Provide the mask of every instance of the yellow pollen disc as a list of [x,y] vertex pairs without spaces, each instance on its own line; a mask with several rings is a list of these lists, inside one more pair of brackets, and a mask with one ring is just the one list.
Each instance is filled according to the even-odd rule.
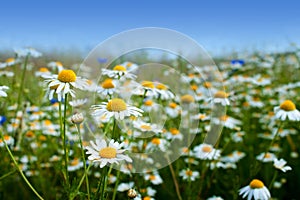
[[151,200],[151,197],[147,196],[142,199],[144,200]]
[[143,81],[141,84],[143,87],[154,88],[154,86],[153,82],[149,81]]
[[47,68],[43,67],[39,69],[39,72],[49,72],[49,70]]
[[212,152],[212,148],[209,146],[204,146],[202,149],[203,152],[208,153]]
[[192,176],[193,172],[190,170],[188,170],[184,173],[188,176]]
[[93,82],[90,80],[86,80],[86,82],[88,85],[92,85]]
[[264,186],[263,182],[257,179],[253,179],[250,183],[250,186],[252,189],[263,188]]
[[150,175],[149,179],[153,181],[154,180],[156,179],[156,176],[154,175]]
[[203,86],[206,88],[211,88],[212,86],[213,85],[209,82],[204,82]]
[[174,128],[170,128],[170,133],[173,135],[178,135],[180,133],[178,129]]
[[173,102],[172,101],[169,105],[169,107],[173,108],[173,109],[177,107],[177,104]]
[[14,62],[16,60],[13,58],[8,58],[8,60],[7,58],[5,62],[8,63]]
[[202,120],[206,118],[206,115],[204,114],[200,114],[199,117],[200,120]]
[[75,82],[76,80],[76,75],[74,71],[72,70],[62,70],[58,75],[58,79],[59,81],[67,83],[68,82]]
[[46,141],[47,139],[47,137],[43,135],[40,135],[39,138],[40,141]]
[[128,67],[132,66],[132,63],[128,62],[126,66]]
[[103,158],[110,158],[108,159],[112,158],[116,158],[116,156],[117,152],[115,148],[109,147],[105,147],[107,148],[104,148],[99,151],[99,155]]
[[288,100],[284,101],[282,104],[281,102],[280,109],[287,111],[291,111],[296,110],[296,106],[295,105],[292,101]]
[[115,71],[126,71],[126,68],[124,66],[120,65],[116,65],[113,69]]
[[194,97],[190,95],[186,94],[188,95],[184,95],[181,97],[181,101],[184,103],[190,103],[194,102]]
[[264,156],[264,158],[271,158],[271,154],[270,153],[266,153]]
[[145,125],[141,125],[140,128],[143,129],[148,130],[152,130],[151,126],[147,125],[143,124]]
[[190,86],[193,91],[197,90],[198,88],[198,86],[194,84],[195,85],[192,85]]
[[57,66],[63,66],[61,62],[57,61],[58,62],[55,62]]
[[228,94],[223,91],[219,91],[215,93],[214,96],[216,98],[227,98],[228,96]]
[[249,102],[243,102],[243,106],[245,107],[249,107],[250,103],[249,105]]
[[167,88],[164,84],[160,83],[159,82],[156,86],[157,89],[162,90],[167,90]]
[[52,122],[49,120],[44,120],[45,125],[50,126],[48,125],[52,125]]
[[34,133],[31,131],[27,131],[26,133],[26,137],[30,137],[29,138],[34,136]]
[[78,158],[74,158],[74,160],[72,160],[70,164],[71,166],[75,166],[79,164],[79,159]]
[[196,75],[193,74],[188,74],[188,77],[192,78]]
[[107,79],[103,82],[102,82],[101,86],[103,87],[101,88],[107,89],[114,88],[115,87],[113,83],[113,80],[111,79]]
[[153,104],[154,103],[150,100],[148,100],[144,102],[144,105],[147,106],[152,106]]
[[159,145],[161,142],[159,138],[153,138],[151,142],[156,145]]
[[253,101],[258,102],[260,101],[260,98],[256,97],[253,97]]
[[118,112],[123,111],[127,109],[126,103],[121,99],[117,98],[110,100],[107,105],[106,107],[108,111]]
[[189,151],[190,150],[186,147],[185,146],[182,150],[183,153],[188,153]]
[[228,121],[226,120],[230,117],[226,115],[223,116],[221,116],[220,119],[222,121]]

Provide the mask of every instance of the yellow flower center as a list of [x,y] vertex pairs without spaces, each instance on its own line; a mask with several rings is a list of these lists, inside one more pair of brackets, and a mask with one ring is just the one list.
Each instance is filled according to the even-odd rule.
[[72,70],[62,70],[58,75],[58,79],[59,81],[67,83],[68,82],[75,82],[76,80],[76,75],[74,71]]
[[177,106],[177,104],[173,102],[172,101],[169,105],[169,107],[175,109]]
[[145,125],[141,125],[140,128],[143,129],[148,130],[152,130],[151,126],[144,124]]
[[15,59],[13,58],[8,58],[8,60],[7,58],[5,62],[7,63],[11,63],[15,61]]
[[103,87],[101,88],[107,89],[114,88],[115,87],[113,83],[113,80],[111,79],[107,79],[103,82],[102,82],[101,86]]
[[167,90],[167,88],[164,84],[160,83],[159,82],[156,86],[157,89],[162,90]]
[[227,121],[229,117],[230,116],[224,115],[220,117],[220,120],[225,122],[226,121]]
[[190,86],[193,91],[196,91],[198,88],[198,86],[194,84]]
[[78,158],[74,158],[74,160],[72,160],[70,164],[71,166],[75,166],[79,164],[79,159]]
[[202,146],[202,151],[206,153],[208,153],[212,152],[212,148],[209,146],[204,146],[203,148]]
[[131,61],[130,63],[129,61],[126,66],[129,67],[133,66],[132,65]]
[[223,91],[219,91],[215,93],[214,97],[217,98],[227,98],[228,96],[228,94]]
[[291,111],[296,110],[296,106],[295,105],[292,101],[288,100],[284,101],[282,104],[281,102],[280,109],[287,111]]
[[180,133],[178,129],[174,128],[170,128],[170,133],[173,135],[178,135]]
[[34,136],[34,133],[31,131],[27,131],[26,133],[26,137],[29,137],[30,138]]
[[57,66],[61,66],[62,67],[63,66],[61,62],[57,61],[58,62],[55,62]]
[[200,114],[199,117],[200,120],[202,120],[206,118],[206,115],[204,114]]
[[184,95],[181,97],[181,101],[184,103],[190,103],[194,102],[194,97],[190,95],[186,94],[188,95]]
[[154,88],[154,86],[153,82],[149,81],[143,81],[141,84],[143,87]]
[[188,176],[192,176],[193,172],[190,170],[188,170],[184,173]]
[[153,138],[151,142],[156,145],[159,145],[161,142],[159,138]]
[[264,156],[264,158],[271,158],[272,157],[270,153],[266,153]]
[[263,188],[264,186],[263,182],[257,179],[253,179],[250,183],[250,186],[252,189]]
[[123,111],[127,109],[126,103],[121,99],[117,98],[110,100],[107,105],[106,107],[108,111],[118,112]]
[[203,86],[206,88],[211,88],[212,86],[213,85],[209,82],[204,82]]
[[144,102],[144,105],[147,106],[152,106],[153,104],[154,103],[150,100],[148,100]]
[[116,158],[116,156],[117,152],[115,148],[109,147],[105,147],[107,148],[104,148],[99,151],[99,155],[103,158],[107,158],[111,159],[112,158]]
[[116,65],[113,69],[115,71],[126,71],[126,68],[124,66],[120,65]]
[[156,179],[156,176],[154,175],[150,175],[149,179],[152,181]]
[[47,68],[43,67],[39,69],[39,72],[49,72],[49,70]]

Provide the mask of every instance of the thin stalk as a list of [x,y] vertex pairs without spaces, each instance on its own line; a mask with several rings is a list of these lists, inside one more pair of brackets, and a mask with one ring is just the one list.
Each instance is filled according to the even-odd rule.
[[119,183],[120,170],[118,170],[117,174],[117,178],[114,189],[113,194],[112,200],[115,200],[116,196],[117,190]]
[[274,173],[273,177],[270,183],[268,188],[270,189],[268,190],[271,190],[278,175],[278,171],[277,169]]
[[169,157],[167,155],[166,157],[167,161],[169,164],[169,169],[170,169],[173,180],[173,181],[176,191],[177,196],[179,200],[182,200],[182,197],[181,196],[179,187],[176,177],[172,164],[170,161]]
[[16,170],[15,168],[14,170],[9,172],[5,174],[0,177],[0,181],[13,174],[17,171]]
[[23,95],[22,96],[24,84],[25,79],[25,75],[27,67],[27,65],[29,58],[30,55],[29,54],[25,57],[24,66],[23,64],[23,69],[21,77],[21,81],[20,86],[18,93],[17,104],[17,111],[19,110],[20,106],[21,98]]
[[[85,173],[84,172],[86,182],[86,186],[88,197],[89,200],[90,200],[89,185],[88,176],[86,174],[87,174],[87,170],[86,163],[85,155],[82,143],[80,128],[80,125],[76,124],[77,131],[79,136],[79,140],[81,149],[82,157],[84,164],[84,171]],[[79,186],[80,188],[81,183]],[[90,168],[90,165],[89,166]],[[79,188],[78,189],[79,191]]]
[[67,104],[67,99],[68,95],[66,93],[65,95],[64,106],[63,123],[63,146],[65,158],[64,157],[65,161],[65,169],[66,179],[66,183],[69,190],[70,188],[69,178],[68,171],[68,161],[69,157],[68,152],[66,141],[66,120]]
[[15,166],[17,168],[23,179],[26,183],[39,199],[43,200],[43,199],[30,183],[24,174],[21,168],[18,164],[9,148],[7,144],[6,143],[6,142],[2,133],[2,130],[0,133],[1,137],[6,149],[8,152],[11,158],[12,159]]

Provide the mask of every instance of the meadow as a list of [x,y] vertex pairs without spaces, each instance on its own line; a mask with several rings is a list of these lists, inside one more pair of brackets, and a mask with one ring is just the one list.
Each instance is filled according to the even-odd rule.
[[[138,57],[126,56],[115,60],[106,68],[102,68],[107,61],[104,57],[94,60],[100,65],[97,69],[82,65],[82,59],[73,55],[44,53],[34,49],[20,49],[10,53],[2,52],[0,62],[0,199],[132,199],[136,200],[173,199],[187,200],[256,199],[299,199],[300,177],[299,143],[300,99],[300,48],[294,47],[292,51],[272,54],[256,52],[240,58],[233,55],[214,59],[215,65],[193,66],[181,57],[161,58],[160,65],[144,65],[152,59],[144,53]],[[210,77],[211,67],[218,68],[218,84]],[[93,79],[95,72],[102,75]]]

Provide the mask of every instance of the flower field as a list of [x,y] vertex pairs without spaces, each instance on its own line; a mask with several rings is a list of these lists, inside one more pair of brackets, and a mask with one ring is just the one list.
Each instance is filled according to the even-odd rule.
[[[0,183],[0,200],[19,199],[132,199],[136,200],[173,199],[185,200],[258,199],[299,199],[300,171],[299,148],[300,110],[300,49],[295,48],[293,51],[274,54],[254,53],[242,59],[233,56],[215,59],[215,65],[193,66],[181,57],[163,58],[159,61],[165,66],[158,69],[144,66],[150,58],[143,54],[137,59],[130,57],[123,57],[110,63],[104,58],[96,59],[99,68],[91,68],[82,64],[80,59],[72,64],[72,59],[58,60],[34,49],[20,49],[9,55],[0,55]],[[211,75],[212,66],[218,69],[217,78]],[[102,75],[94,77],[97,73]]]

